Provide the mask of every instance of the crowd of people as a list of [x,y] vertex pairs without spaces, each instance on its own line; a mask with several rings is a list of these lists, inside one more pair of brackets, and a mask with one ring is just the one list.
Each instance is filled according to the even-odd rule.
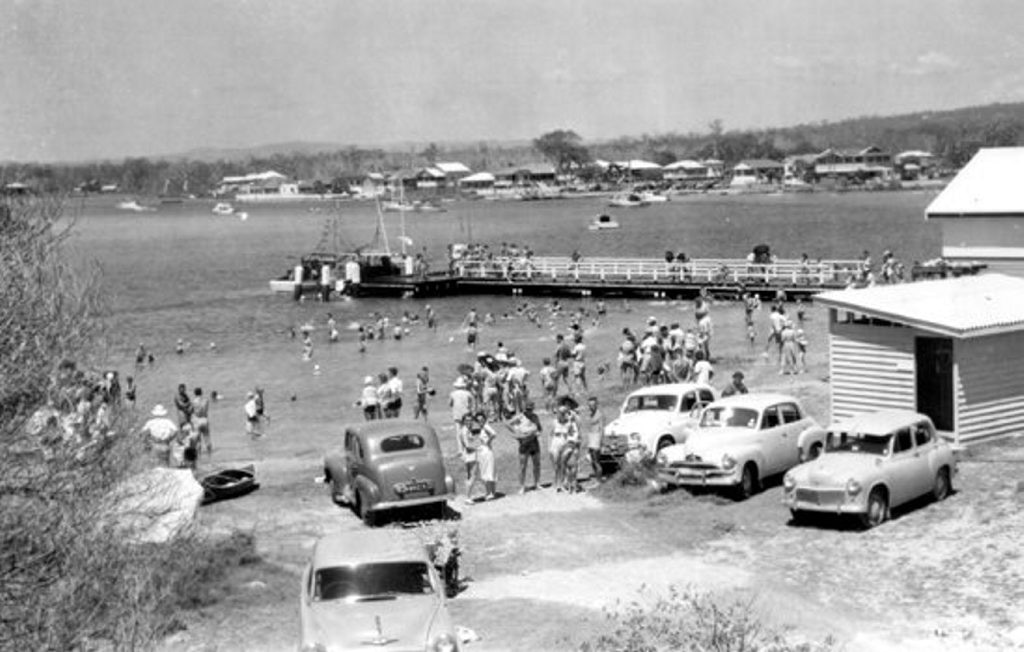
[[[195,469],[201,454],[212,455],[213,447],[210,426],[210,397],[205,396],[201,387],[195,387],[190,394],[185,384],[179,384],[173,400],[175,418],[171,417],[167,408],[159,403],[152,408],[149,418],[139,430],[146,446],[152,453],[158,466]],[[247,421],[247,433],[253,436],[259,436],[259,417],[253,419],[257,427],[251,429]],[[262,404],[262,390],[258,389],[249,395],[254,397],[258,391]],[[245,409],[248,415],[248,403]]]

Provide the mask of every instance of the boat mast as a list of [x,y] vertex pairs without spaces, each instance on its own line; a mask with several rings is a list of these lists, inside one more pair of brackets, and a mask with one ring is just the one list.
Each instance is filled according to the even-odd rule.
[[390,256],[390,250],[385,227],[383,213],[379,196],[378,196],[376,201],[377,215],[378,217],[374,239],[375,244],[379,242],[383,244],[383,249],[386,255]]

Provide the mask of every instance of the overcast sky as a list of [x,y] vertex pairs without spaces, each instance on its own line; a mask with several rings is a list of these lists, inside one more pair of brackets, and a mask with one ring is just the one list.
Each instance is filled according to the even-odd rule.
[[238,147],[297,140],[366,145],[394,142],[532,138],[554,128],[570,128],[589,140],[618,136],[706,130],[711,119],[721,119],[727,129],[769,126],[1024,99],[1024,3],[1016,1],[856,0],[501,0],[301,0],[0,0],[0,160],[64,160],[182,152],[197,147]]

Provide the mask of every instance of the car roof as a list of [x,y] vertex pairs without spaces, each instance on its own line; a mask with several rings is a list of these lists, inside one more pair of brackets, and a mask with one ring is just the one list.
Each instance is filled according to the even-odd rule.
[[894,430],[912,425],[928,419],[926,415],[911,410],[901,409],[889,409],[871,413],[860,414],[849,418],[837,420],[829,428],[833,430],[846,430],[876,434],[886,434]]
[[345,429],[364,439],[371,439],[375,440],[398,434],[418,434],[428,438],[436,438],[436,434],[433,428],[422,421],[406,420],[395,420],[383,419],[350,425]]
[[775,404],[787,402],[795,403],[800,406],[800,402],[793,396],[777,393],[762,393],[752,392],[747,394],[735,394],[715,401],[714,406],[732,406],[743,407],[760,410]]
[[697,389],[706,389],[715,392],[710,386],[693,383],[670,383],[666,384],[652,385],[632,392],[629,396],[657,395],[668,394],[678,394]]
[[313,568],[320,568],[363,564],[408,561],[421,561],[429,563],[425,547],[413,532],[390,528],[340,533],[325,536],[319,539],[314,546],[312,557]]

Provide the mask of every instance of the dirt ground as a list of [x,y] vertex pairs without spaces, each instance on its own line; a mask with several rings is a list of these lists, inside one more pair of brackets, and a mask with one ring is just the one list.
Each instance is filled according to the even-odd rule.
[[[1024,441],[1012,440],[971,450],[961,464],[955,494],[940,504],[923,503],[897,513],[892,521],[866,533],[827,519],[801,528],[791,524],[777,485],[743,502],[679,491],[656,495],[637,490],[601,500],[592,492],[569,496],[548,489],[515,496],[514,443],[508,438],[498,441],[499,488],[508,494],[494,501],[467,506],[457,504],[466,589],[449,603],[455,622],[476,632],[481,640],[465,645],[466,650],[573,650],[607,625],[606,610],[678,586],[721,594],[723,599],[752,596],[769,624],[792,629],[794,638],[819,640],[831,635],[845,651],[1024,649],[1024,567],[1019,544],[1024,535]],[[295,650],[298,633],[298,576],[315,539],[325,533],[355,531],[364,527],[350,511],[334,505],[315,478],[321,474],[322,445],[277,445],[271,440],[252,456],[239,445],[216,460],[220,465],[255,458],[262,488],[246,498],[204,507],[199,525],[211,532],[239,529],[254,532],[263,563],[232,570],[221,601],[191,613],[185,629],[164,641],[166,650]],[[740,314],[731,307],[719,311],[726,341],[738,342],[717,355],[721,386],[731,368],[744,368],[751,388],[793,393],[819,420],[827,421],[827,366],[823,316],[817,314],[810,374],[783,378],[739,335]],[[614,379],[595,382],[595,391],[610,414],[625,394]],[[595,334],[596,348],[613,346],[622,323],[637,324],[635,313]],[[452,475],[460,477],[450,428],[440,427]],[[435,424],[446,422],[446,409],[437,406]],[[514,326],[504,336],[515,343]]]

